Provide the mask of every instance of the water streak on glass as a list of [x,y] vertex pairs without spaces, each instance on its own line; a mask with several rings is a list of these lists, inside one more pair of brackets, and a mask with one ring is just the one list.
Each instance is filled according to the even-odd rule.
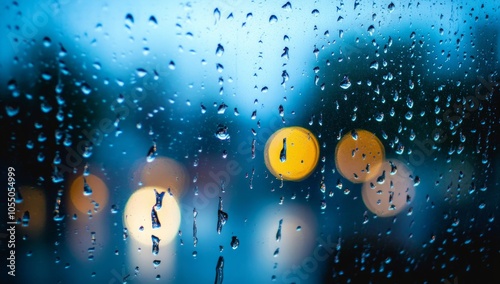
[[285,162],[287,158],[286,155],[287,155],[286,150],[287,152],[287,145],[286,138],[283,138],[283,146],[280,152],[280,160],[281,162]]
[[217,228],[217,233],[220,234],[224,225],[225,225],[228,219],[228,215],[227,213],[223,211],[223,202],[222,197],[219,197],[218,213]]
[[159,251],[159,246],[160,240],[157,236],[153,235],[151,235],[152,245],[152,254],[154,255],[158,255]]
[[159,192],[158,192],[156,188],[154,190],[155,194],[155,198],[156,202],[154,207],[155,207],[156,210],[158,210],[162,208],[162,204],[163,198],[165,194],[165,191]]
[[161,227],[161,224],[156,210],[154,205],[151,210],[151,215],[152,227],[153,229],[157,229]]
[[196,208],[194,208],[193,211],[193,246],[196,247],[198,242],[197,231],[197,225],[196,220],[198,213],[196,210]]
[[221,256],[219,256],[216,267],[215,284],[222,284],[224,275],[223,276],[224,270],[224,258]]

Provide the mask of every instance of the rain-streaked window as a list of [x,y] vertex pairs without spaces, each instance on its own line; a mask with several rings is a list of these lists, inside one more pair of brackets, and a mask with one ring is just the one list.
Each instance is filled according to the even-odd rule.
[[4,186],[0,239],[3,283],[469,283],[488,277],[495,278],[500,265],[500,227],[496,218],[500,213],[498,133],[500,84],[500,5],[494,1],[226,1],[35,1],[6,1],[0,9],[0,77],[1,173]]

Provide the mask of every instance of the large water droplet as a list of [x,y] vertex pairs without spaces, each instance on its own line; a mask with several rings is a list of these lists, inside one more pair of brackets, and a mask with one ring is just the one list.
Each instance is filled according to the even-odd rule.
[[351,83],[348,77],[349,76],[344,76],[342,82],[341,80],[340,87],[343,89],[348,89],[351,85]]
[[219,124],[215,133],[215,136],[220,140],[229,140],[230,138],[230,136],[228,132],[228,127],[227,127],[223,125]]

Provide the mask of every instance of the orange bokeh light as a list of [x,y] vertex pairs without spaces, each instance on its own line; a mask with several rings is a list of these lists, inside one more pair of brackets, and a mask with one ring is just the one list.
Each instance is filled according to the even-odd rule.
[[[77,177],[72,183],[70,189],[69,195],[70,197],[71,203],[75,209],[82,213],[87,214],[90,210],[92,214],[96,214],[103,210],[107,204],[109,197],[109,193],[108,189],[106,185],[100,178],[95,175],[89,174],[91,175],[86,176],[85,180],[92,190],[92,194],[88,196],[84,195],[84,177],[82,176]],[[93,210],[96,208],[96,203],[99,205],[97,211]]]
[[371,179],[376,176],[379,172],[381,165],[385,158],[385,150],[380,140],[372,133],[365,130],[357,129],[355,132],[358,138],[354,139],[352,133],[345,134],[336,146],[335,157],[336,168],[343,177],[354,183],[362,183]]
[[[384,162],[377,176],[363,184],[362,191],[362,197],[365,204],[368,209],[379,217],[388,217],[393,216],[402,211],[415,196],[414,183],[411,171],[402,163],[396,160],[390,160]],[[397,168],[397,171],[393,174],[390,172]],[[384,179],[383,183],[380,182]]]
[[30,218],[27,227],[21,226],[17,226],[21,231],[28,233],[32,237],[38,237],[44,230],[47,216],[46,212],[47,208],[47,204],[46,197],[44,191],[38,188],[30,186],[22,186],[18,189],[21,194],[23,199],[22,203],[16,204],[16,219],[22,219],[26,211],[28,211]]

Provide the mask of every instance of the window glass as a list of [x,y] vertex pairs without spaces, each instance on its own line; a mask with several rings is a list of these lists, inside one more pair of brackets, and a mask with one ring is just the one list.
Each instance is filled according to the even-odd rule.
[[99,1],[32,1],[3,2],[1,13],[0,89],[2,142],[1,160],[2,179],[7,183],[0,237],[6,270],[1,277],[11,283],[313,283],[464,283],[488,275],[494,276],[500,262],[498,214],[500,205],[498,136],[500,13],[496,1],[282,1]]

